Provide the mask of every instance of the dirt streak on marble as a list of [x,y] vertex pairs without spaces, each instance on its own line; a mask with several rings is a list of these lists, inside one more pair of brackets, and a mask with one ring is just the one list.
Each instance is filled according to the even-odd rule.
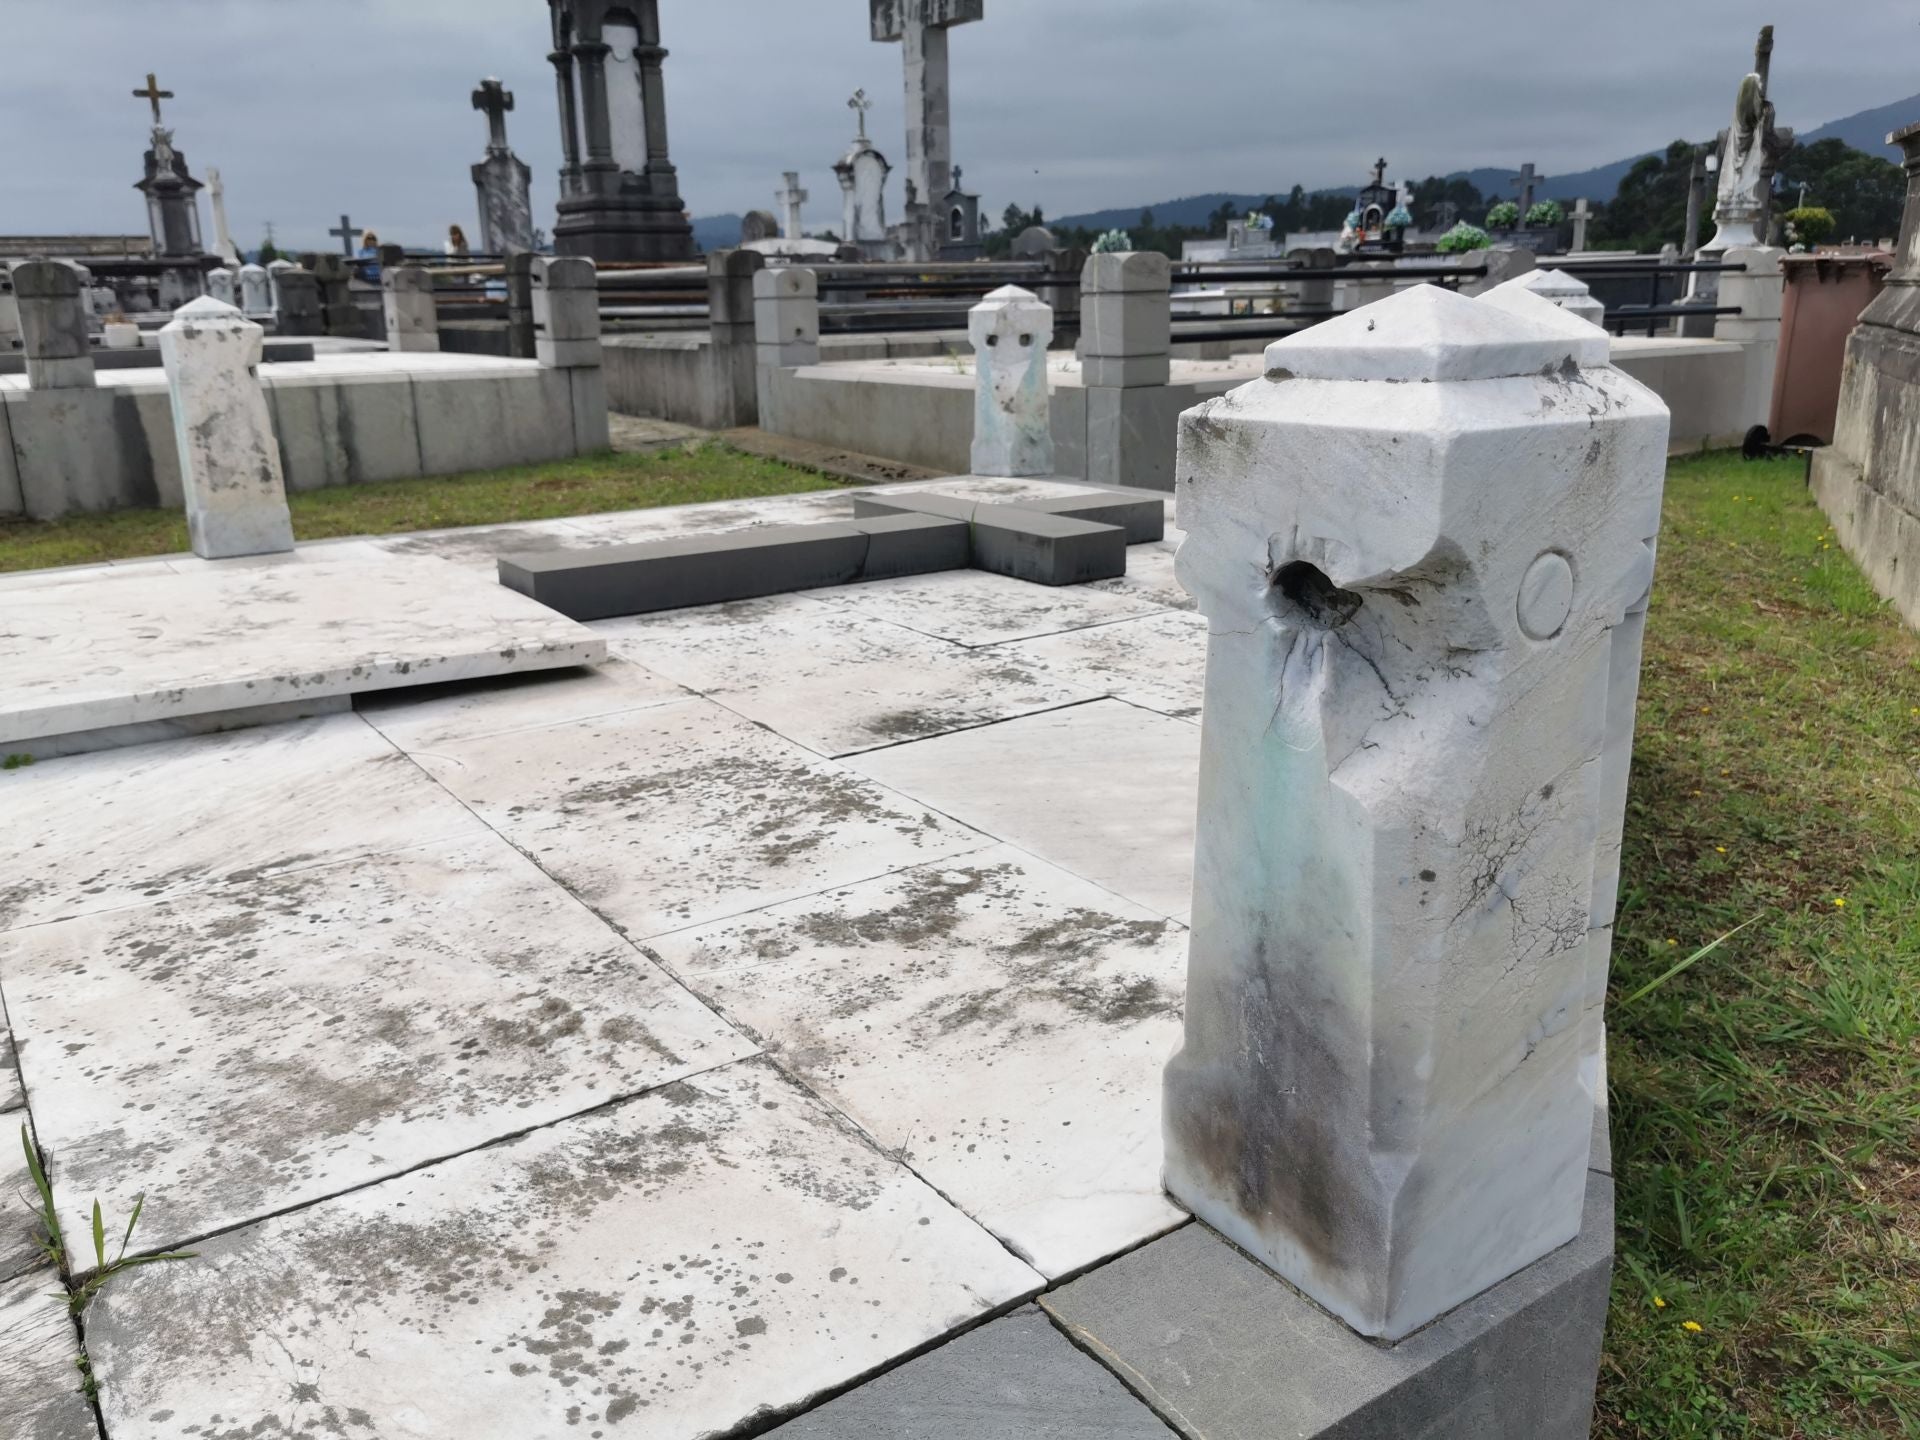
[[1152,1084],[1177,1036],[1185,954],[1184,928],[1005,845],[657,940],[648,947],[711,1003],[762,1039],[774,1061],[843,1111],[1042,1272],[1057,1277],[1136,1244],[1185,1218],[1161,1192],[1159,1112]]
[[10,589],[0,599],[0,743],[267,705],[289,700],[596,662],[605,646],[588,631],[522,596],[433,560],[375,561],[308,559],[281,565],[240,565]]
[[801,596],[784,596],[595,623],[592,627],[618,653],[716,699],[728,708],[824,755],[844,755],[1084,701],[1098,694],[1012,653],[972,651],[860,613],[815,603]]
[[1151,614],[1167,608],[1163,596],[1101,588],[1095,583],[1050,588],[982,571],[954,571],[809,591],[806,598],[815,603],[845,608],[963,646],[980,647]]
[[570,1432],[693,1440],[803,1401],[1036,1290],[1041,1279],[952,1206],[762,1062],[748,1060],[586,1118],[572,1120],[214,1239],[193,1264],[148,1267],[111,1287],[89,1313],[89,1337],[109,1432],[118,1440],[326,1434],[377,1435],[383,1440],[521,1440]]
[[500,837],[489,835],[290,873],[247,885],[22,930],[0,939],[0,964],[39,1134],[73,1234],[84,1234],[92,1196],[119,1216],[146,1192],[138,1248],[164,1249],[753,1054],[757,1048],[621,939]]
[[1194,832],[1200,733],[1197,726],[1109,698],[1087,704],[852,757],[848,766],[965,824],[972,825],[1158,914],[1184,921],[1192,902]]
[[616,927],[637,940],[986,846],[991,841],[702,698],[445,746],[416,757],[435,777]]
[[159,899],[338,860],[484,832],[486,826],[358,717],[345,715],[50,760],[0,775],[0,930]]

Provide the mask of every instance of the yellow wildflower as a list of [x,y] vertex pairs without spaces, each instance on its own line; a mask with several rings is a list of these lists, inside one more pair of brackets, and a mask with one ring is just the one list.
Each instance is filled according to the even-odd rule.
[[1658,1308],[1666,1308],[1667,1302],[1657,1294],[1653,1296],[1653,1304]]
[[1843,897],[1834,897],[1833,901],[1834,907],[1844,908],[1848,901]]
[[1683,1323],[1683,1328],[1692,1333],[1698,1334],[1703,1332],[1703,1327],[1697,1322],[1689,1320]]

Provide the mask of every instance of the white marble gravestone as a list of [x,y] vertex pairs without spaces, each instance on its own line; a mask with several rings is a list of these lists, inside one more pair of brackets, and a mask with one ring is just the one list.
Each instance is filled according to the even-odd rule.
[[234,271],[222,265],[209,270],[206,274],[207,294],[212,298],[228,305],[234,304],[236,297],[235,278]]
[[190,538],[194,554],[210,559],[290,551],[294,546],[280,456],[257,371],[262,355],[263,330],[232,306],[205,296],[182,306],[160,333],[160,349],[169,387]]
[[1050,419],[1047,350],[1053,331],[1052,308],[1026,289],[1010,285],[994,290],[970,310],[969,329],[976,360],[976,410],[971,455],[972,474],[987,476],[1051,476],[1054,472],[1054,453]]
[[1605,305],[1593,298],[1589,285],[1568,273],[1557,269],[1535,269],[1506,281],[1485,293],[1490,295],[1513,289],[1524,289],[1560,308],[1596,326],[1602,325],[1605,318]]
[[266,267],[250,263],[240,267],[237,275],[242,310],[248,317],[272,315],[273,311],[271,288]]
[[1669,424],[1664,404],[1621,371],[1584,362],[1577,331],[1421,285],[1268,347],[1266,377],[1186,412],[1178,444],[1179,575],[1209,622],[1185,1040],[1165,1075],[1166,1186],[1177,1199],[1360,1332],[1395,1340],[1570,1240],[1579,1231],[1598,1073],[1600,1026],[1644,612],[1651,581]]

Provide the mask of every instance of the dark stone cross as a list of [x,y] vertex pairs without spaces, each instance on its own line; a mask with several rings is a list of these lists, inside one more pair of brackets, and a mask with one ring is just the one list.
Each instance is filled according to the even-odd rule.
[[1381,157],[1375,163],[1373,179],[1373,184],[1377,187],[1384,187],[1384,178],[1389,162],[1385,157]]
[[326,232],[330,235],[338,237],[342,240],[343,253],[349,257],[355,256],[355,241],[359,235],[359,230],[352,226],[349,215],[343,213],[340,219],[340,226]]
[[132,91],[133,98],[147,99],[151,103],[153,122],[156,127],[161,123],[162,115],[160,103],[162,99],[175,98],[174,92],[158,88],[156,76],[152,71],[146,75],[146,87]]
[[1536,172],[1533,162],[1527,162],[1522,168],[1521,173],[1511,179],[1509,183],[1520,190],[1520,224],[1526,224],[1526,218],[1533,205],[1536,186],[1547,178]]
[[497,78],[485,78],[471,96],[474,110],[482,110],[487,114],[490,130],[489,151],[505,151],[509,148],[505,128],[505,115],[514,109],[514,97]]

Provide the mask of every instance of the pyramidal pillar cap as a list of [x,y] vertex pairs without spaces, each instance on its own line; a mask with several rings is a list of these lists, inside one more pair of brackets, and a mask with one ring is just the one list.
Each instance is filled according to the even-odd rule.
[[1477,297],[1474,303],[1501,309],[1511,314],[1535,321],[1564,335],[1574,348],[1574,358],[1584,368],[1595,368],[1611,365],[1611,337],[1603,328],[1546,298],[1540,290],[1517,285],[1502,285]]
[[1333,381],[1454,382],[1527,376],[1582,363],[1575,336],[1535,315],[1483,304],[1430,284],[1419,284],[1269,345],[1264,356],[1268,374]]

